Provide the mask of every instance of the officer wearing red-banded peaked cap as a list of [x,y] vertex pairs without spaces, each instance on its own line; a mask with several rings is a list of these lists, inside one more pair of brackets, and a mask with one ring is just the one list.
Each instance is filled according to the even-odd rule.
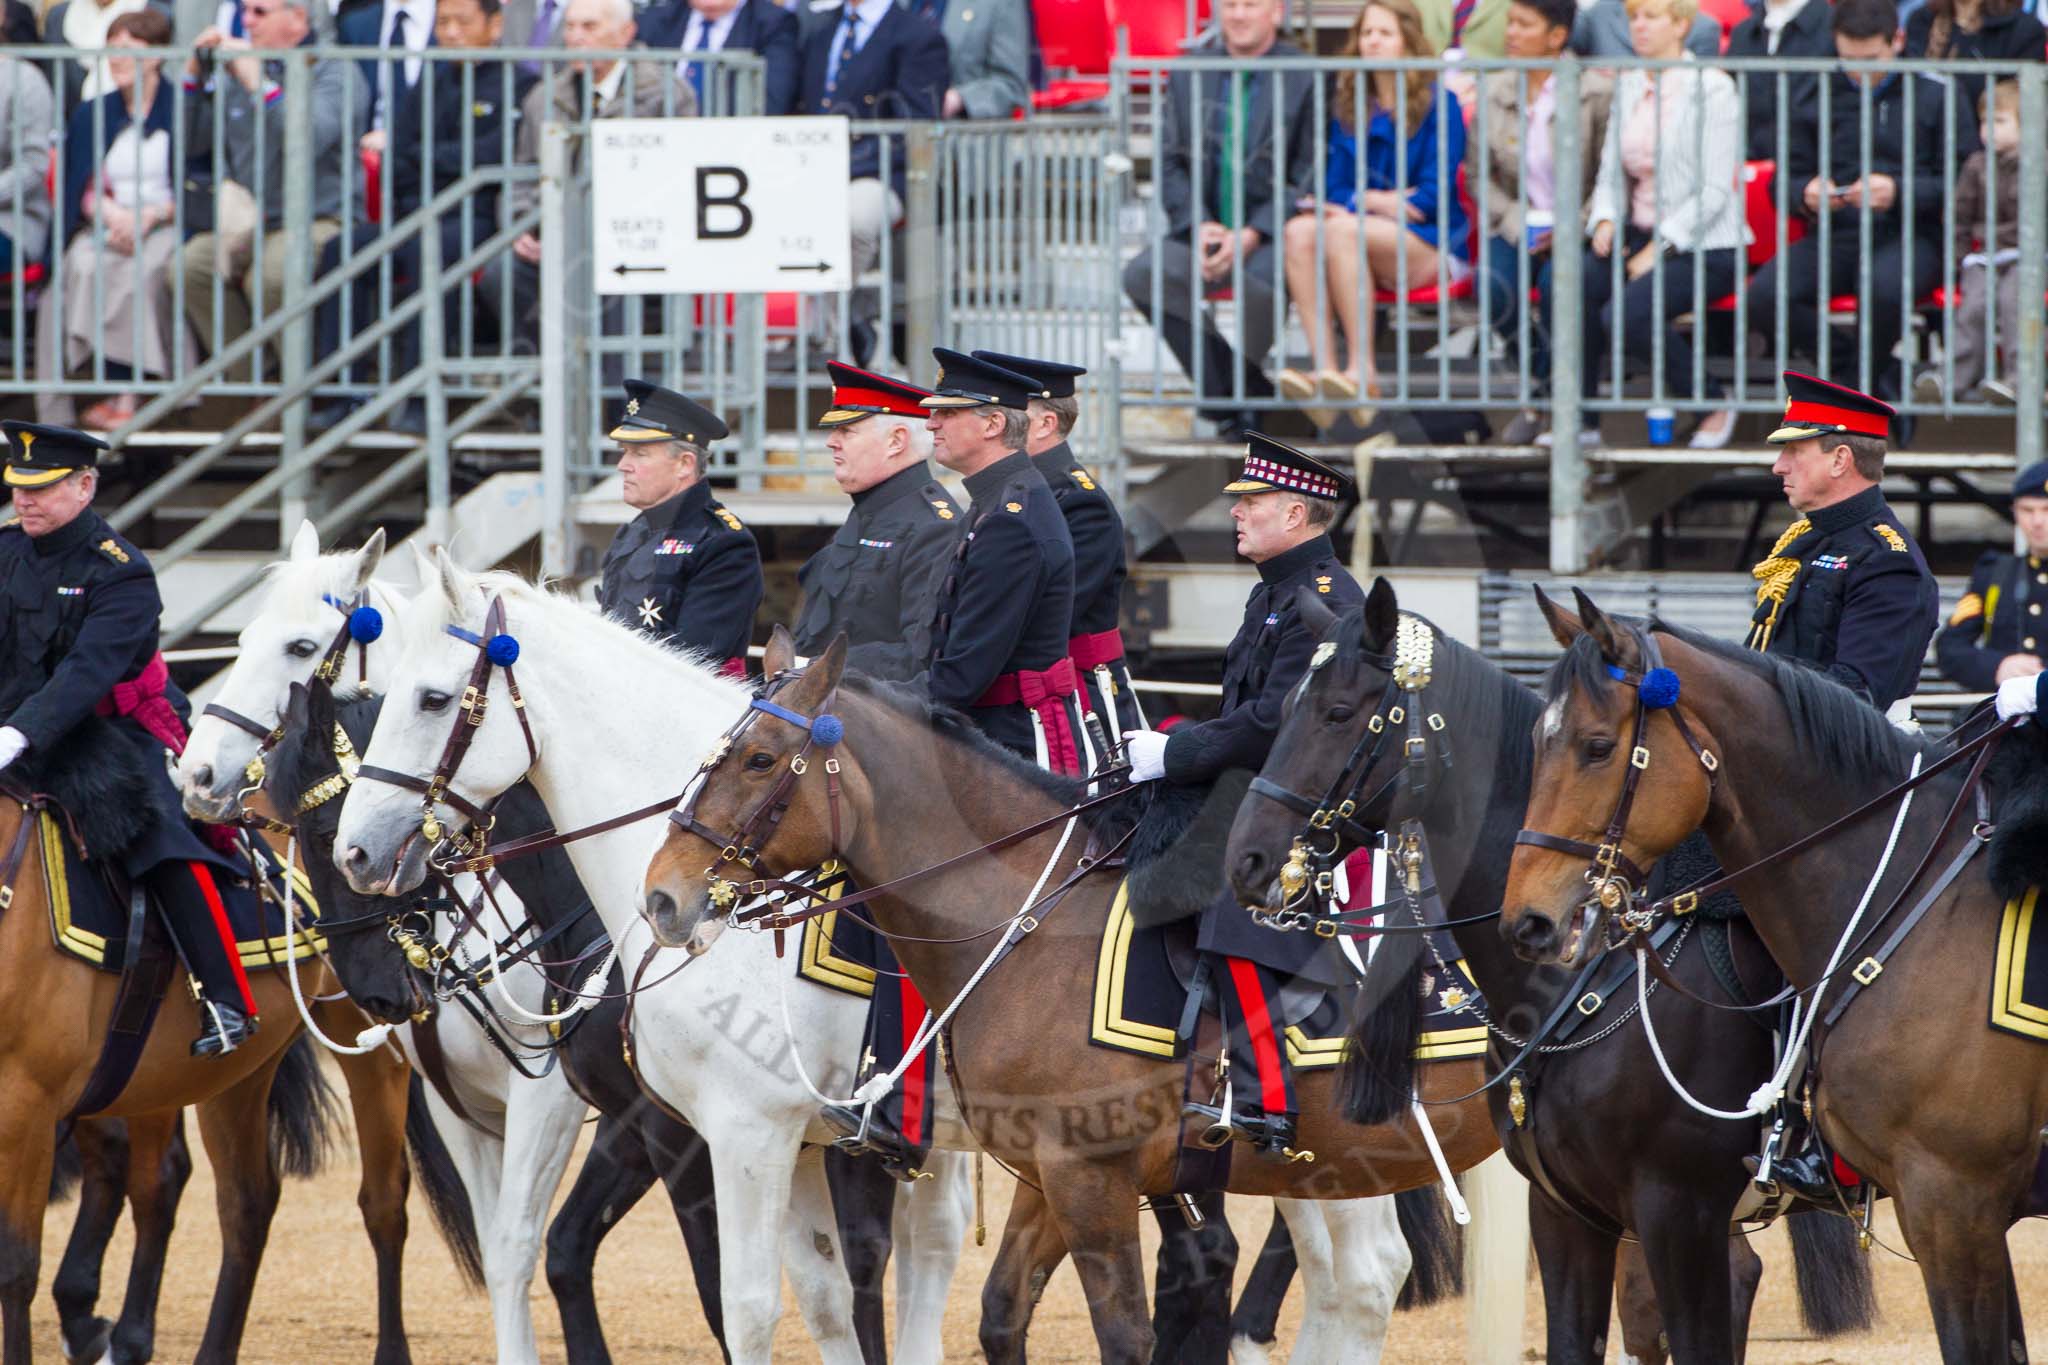
[[1784,371],[1783,378],[1789,399],[1782,425],[1767,438],[1770,444],[1786,444],[1805,439],[1844,434],[1863,436],[1883,441],[1888,438],[1890,424],[1898,414],[1888,404],[1855,390],[1794,371]]

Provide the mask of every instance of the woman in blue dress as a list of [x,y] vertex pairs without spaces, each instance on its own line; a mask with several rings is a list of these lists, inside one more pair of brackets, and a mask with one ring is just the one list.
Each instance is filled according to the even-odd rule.
[[[1343,404],[1379,394],[1373,350],[1374,294],[1403,287],[1409,290],[1457,282],[1469,273],[1469,221],[1456,181],[1465,146],[1465,124],[1457,98],[1428,71],[1352,69],[1340,74],[1330,90],[1324,203],[1304,201],[1284,229],[1284,261],[1289,290],[1310,338],[1314,375],[1286,369],[1279,378],[1281,392],[1298,400],[1320,395]],[[1359,13],[1346,54],[1371,62],[1434,56],[1413,0],[1373,0]]]

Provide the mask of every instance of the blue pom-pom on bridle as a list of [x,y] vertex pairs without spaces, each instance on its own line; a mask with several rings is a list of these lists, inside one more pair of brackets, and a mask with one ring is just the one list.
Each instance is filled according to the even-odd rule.
[[485,646],[485,654],[492,664],[501,667],[509,667],[514,664],[519,656],[520,648],[516,638],[508,634],[500,633],[490,637]]
[[381,636],[384,626],[382,614],[373,606],[364,605],[356,608],[348,614],[348,632],[351,639],[360,644],[368,644]]
[[844,725],[838,717],[830,714],[823,714],[810,721],[810,733],[813,741],[820,746],[835,746],[842,740],[844,735]]
[[1677,705],[1681,691],[1680,680],[1676,672],[1666,667],[1656,667],[1646,672],[1638,686],[1638,693],[1643,705],[1651,710],[1664,709]]

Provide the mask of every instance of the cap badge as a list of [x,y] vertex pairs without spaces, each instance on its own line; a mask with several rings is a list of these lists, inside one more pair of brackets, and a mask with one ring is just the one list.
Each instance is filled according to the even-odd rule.
[[639,399],[635,398],[630,400],[626,406],[625,413],[629,416],[637,415],[640,407]]
[[31,448],[36,437],[36,433],[22,430],[19,434],[24,459],[29,458]]

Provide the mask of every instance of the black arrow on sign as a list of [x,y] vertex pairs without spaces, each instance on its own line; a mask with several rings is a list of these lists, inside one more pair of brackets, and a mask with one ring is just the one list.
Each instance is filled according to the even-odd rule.
[[631,266],[621,263],[614,267],[614,273],[619,276],[623,276],[634,273],[665,273],[667,267],[659,265],[637,265]]
[[778,270],[784,272],[808,272],[825,273],[831,269],[829,263],[821,260],[813,263],[783,264],[778,266]]

